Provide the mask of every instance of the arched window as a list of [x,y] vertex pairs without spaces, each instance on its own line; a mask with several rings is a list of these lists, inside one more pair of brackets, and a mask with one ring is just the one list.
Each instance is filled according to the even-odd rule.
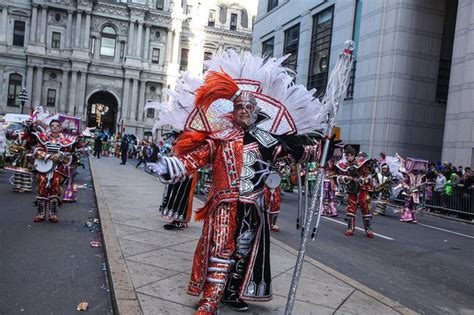
[[110,26],[107,26],[103,28],[101,35],[101,42],[100,55],[105,56],[113,57],[115,56],[116,34],[115,29]]
[[8,93],[8,97],[7,106],[20,106],[20,101],[18,98],[20,91],[21,93],[22,85],[22,76],[18,74],[14,73],[10,74],[9,78]]

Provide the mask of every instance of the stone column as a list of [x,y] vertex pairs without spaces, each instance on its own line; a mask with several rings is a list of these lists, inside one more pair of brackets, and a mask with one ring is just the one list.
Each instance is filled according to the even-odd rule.
[[173,32],[169,28],[167,32],[166,45],[166,55],[165,64],[168,64],[172,62],[172,53],[173,37]]
[[128,48],[128,55],[133,55],[134,45],[134,33],[135,23],[134,21],[130,21],[128,39],[128,44],[127,42]]
[[79,115],[82,119],[84,106],[85,101],[86,85],[86,79],[87,75],[86,71],[81,71],[79,86],[76,105],[77,109],[76,108],[75,114]]
[[96,38],[95,41],[94,58],[95,59],[99,59],[100,55],[100,38]]
[[138,116],[137,120],[139,121],[143,121],[144,119],[144,113],[145,95],[146,81],[140,81],[140,86],[138,104]]
[[71,46],[72,30],[72,25],[73,11],[69,10],[67,12],[67,22],[65,36],[66,37],[65,42],[65,48],[71,48],[72,44]]
[[[3,100],[4,98],[4,94],[7,92],[8,88],[4,88],[7,86],[4,86],[4,65],[0,65],[0,100]],[[0,22],[1,24],[1,19]],[[30,93],[29,95],[31,95]]]
[[80,47],[80,39],[82,31],[81,28],[82,12],[78,11],[77,11],[76,15],[76,19],[75,36],[75,40],[74,47]]
[[[29,99],[28,104],[29,102],[30,106],[31,108],[33,103],[32,99],[33,93],[32,95],[33,87],[34,74],[34,70],[33,66],[28,65],[27,68],[26,87]],[[3,75],[0,79],[0,80],[3,79]],[[1,83],[0,86],[2,86]]]
[[86,12],[85,28],[84,37],[84,42],[83,47],[88,50],[90,50],[89,44],[90,42],[90,36],[91,18],[91,14],[90,12]]
[[128,114],[129,104],[129,97],[130,83],[130,79],[126,78],[125,79],[123,91],[122,110],[122,119],[124,120],[129,118]]
[[32,15],[30,27],[30,32],[29,41],[30,43],[34,43],[36,42],[36,38],[37,20],[38,6],[35,4],[33,4],[32,7]]
[[62,74],[61,84],[60,97],[58,112],[63,113],[67,112],[67,105],[68,85],[68,81],[69,71],[65,70]]
[[140,21],[138,23],[138,31],[136,43],[136,49],[135,54],[137,57],[141,57],[141,51],[142,39],[143,23],[144,22]]
[[180,33],[182,33],[178,30],[175,30],[174,35],[173,41],[172,58],[170,59],[173,64],[177,64],[179,53],[178,53],[180,41]]
[[78,72],[74,70],[72,70],[71,74],[71,82],[69,96],[69,103],[67,109],[67,114],[71,114],[73,112],[74,108],[76,105],[76,98],[77,82],[77,78]]
[[34,89],[35,87],[34,98],[34,106],[40,106],[42,101],[41,99],[42,93],[43,70],[43,68],[41,67],[37,67],[36,73],[35,84]]
[[39,34],[39,43],[45,45],[46,43],[46,35],[47,17],[47,7],[43,6],[41,8],[41,30]]
[[0,42],[6,42],[6,31],[8,27],[8,8],[5,4],[2,9],[1,26],[4,31],[2,32],[0,32]]
[[144,60],[148,60],[149,49],[150,33],[150,25],[145,25],[145,36],[144,49],[144,53],[143,58]]
[[132,79],[132,90],[131,101],[130,108],[131,106],[130,115],[130,119],[132,120],[136,120],[136,116],[138,97],[138,80],[136,79]]

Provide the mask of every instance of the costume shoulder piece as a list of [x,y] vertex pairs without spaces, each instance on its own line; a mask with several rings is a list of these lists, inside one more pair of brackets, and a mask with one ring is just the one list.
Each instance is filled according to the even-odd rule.
[[44,133],[40,133],[34,132],[33,135],[35,135],[38,140],[43,144],[49,140],[46,134]]
[[339,161],[336,165],[336,167],[340,170],[344,172],[348,170],[350,165],[349,164],[348,162],[344,160],[345,161]]
[[76,142],[76,137],[71,135],[67,135],[61,134],[60,143],[62,147],[68,147],[72,145]]
[[211,139],[225,141],[229,141],[243,136],[243,132],[241,129],[235,128],[228,128],[230,129],[225,129],[217,132],[211,133],[209,136]]
[[277,144],[278,142],[279,141],[268,132],[257,127],[254,127],[249,130],[249,132],[263,147],[269,148]]
[[370,160],[367,156],[358,156],[356,159],[355,164],[353,166],[358,169],[359,168],[361,167]]

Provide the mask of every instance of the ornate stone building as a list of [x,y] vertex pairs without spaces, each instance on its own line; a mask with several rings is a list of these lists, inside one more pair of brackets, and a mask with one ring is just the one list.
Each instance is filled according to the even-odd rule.
[[96,1],[80,0],[0,0],[0,114],[20,111],[19,91],[25,86],[30,99],[25,106],[25,113],[33,106],[44,105],[48,110],[80,116],[87,125],[95,125],[97,103],[107,104],[108,110],[102,117],[103,126],[115,132],[122,126],[126,132],[135,134],[140,137],[153,126],[155,115],[154,110],[142,111],[146,102],[152,100],[164,100],[163,89],[167,87],[172,88],[182,69],[198,74],[203,73],[203,60],[209,57],[219,49],[232,48],[238,51],[250,49],[252,24],[257,4],[253,1],[148,0],[126,1],[100,0]]

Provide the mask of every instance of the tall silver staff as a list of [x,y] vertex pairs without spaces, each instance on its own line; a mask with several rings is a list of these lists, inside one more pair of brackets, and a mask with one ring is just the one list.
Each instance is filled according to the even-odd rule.
[[340,103],[346,93],[353,61],[352,53],[355,47],[354,41],[349,40],[344,43],[344,50],[339,56],[334,69],[329,78],[325,94],[322,103],[329,109],[328,116],[328,123],[325,132],[325,142],[314,188],[311,201],[311,205],[305,214],[304,228],[302,232],[302,236],[292,281],[289,292],[285,312],[286,315],[290,315],[293,309],[297,288],[303,265],[306,248],[306,244],[313,224],[313,219],[316,215],[316,223],[312,231],[312,238],[316,238],[319,226],[323,197],[323,182],[325,175],[325,167],[331,139],[332,133]]

